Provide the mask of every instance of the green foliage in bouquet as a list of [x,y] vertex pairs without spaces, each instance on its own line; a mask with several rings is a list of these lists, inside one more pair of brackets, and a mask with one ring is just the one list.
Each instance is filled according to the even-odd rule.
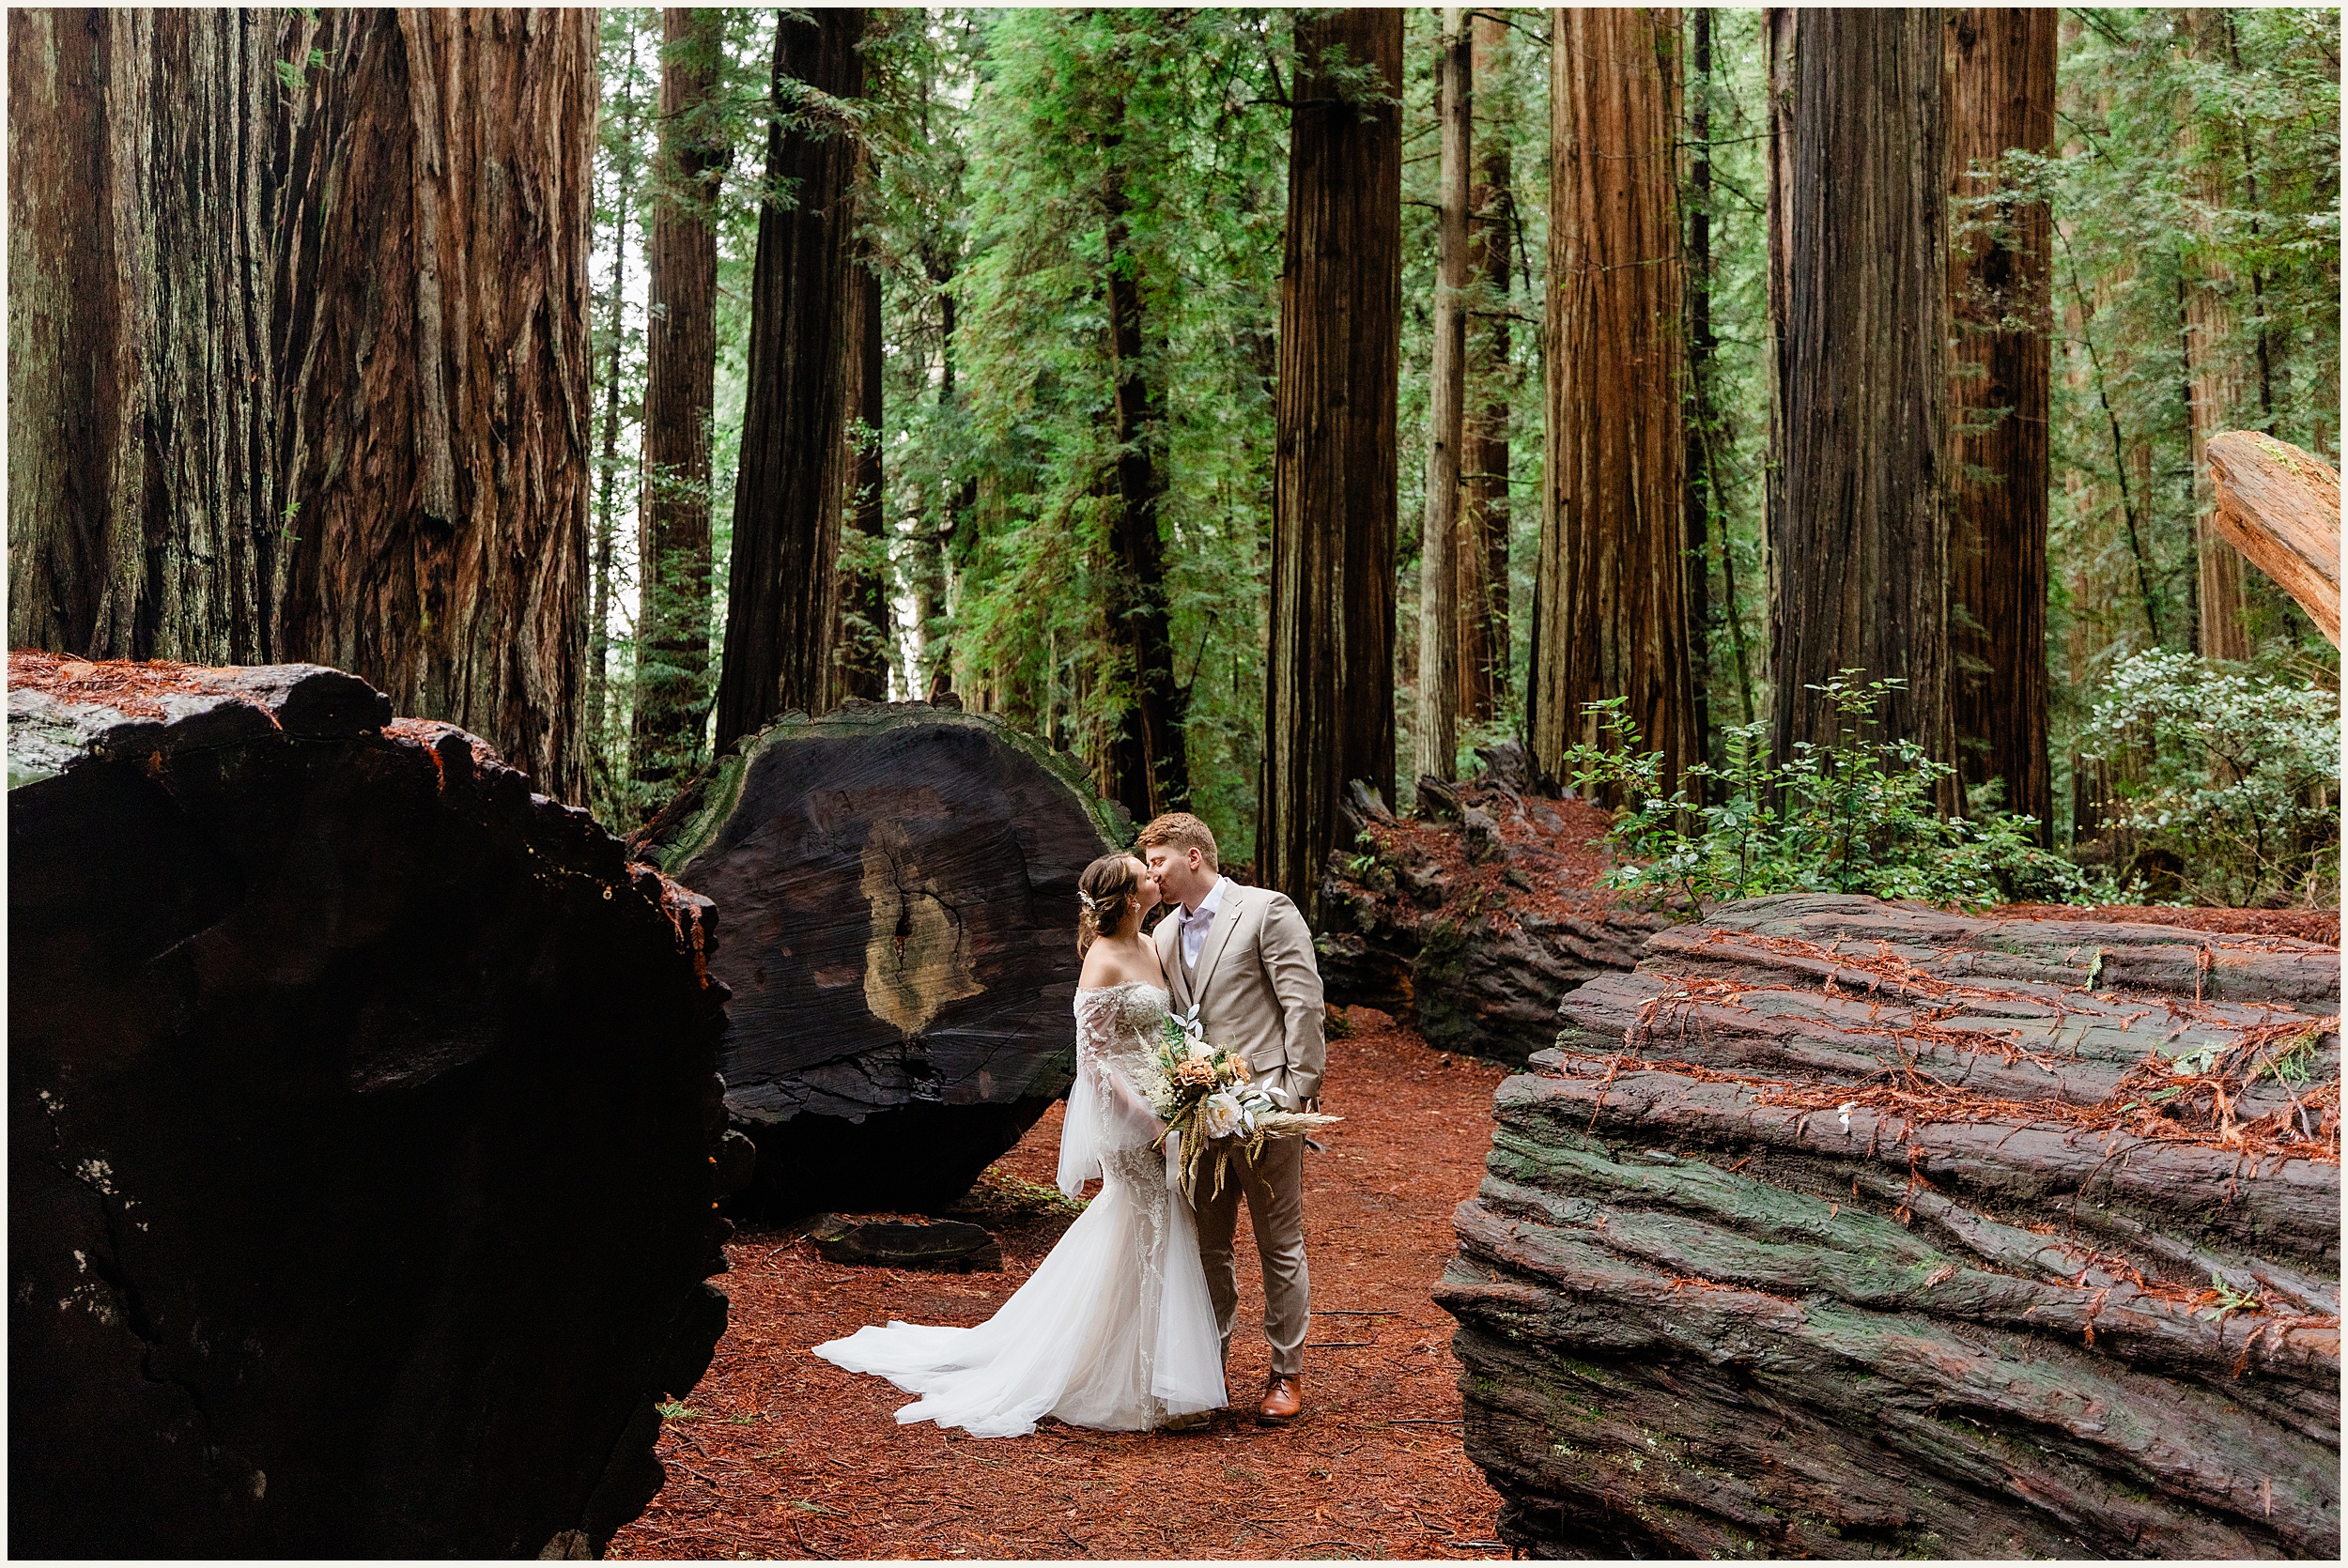
[[1263,1090],[1252,1086],[1244,1059],[1204,1039],[1194,1005],[1185,1016],[1167,1015],[1155,1055],[1156,1078],[1144,1086],[1168,1130],[1165,1136],[1177,1136],[1182,1185],[1185,1197],[1195,1201],[1201,1173],[1210,1177],[1209,1196],[1218,1195],[1227,1177],[1228,1161],[1235,1152],[1253,1161],[1270,1138],[1300,1135],[1342,1119],[1332,1115],[1283,1110]]
[[1784,766],[1769,762],[1764,721],[1724,730],[1724,763],[1695,762],[1668,795],[1661,790],[1662,754],[1642,750],[1642,737],[1619,698],[1585,705],[1606,734],[1603,744],[1580,744],[1564,753],[1560,771],[1576,788],[1608,792],[1623,801],[1605,840],[1621,861],[1601,876],[1601,886],[1648,891],[1697,916],[1708,903],[1793,891],[1836,891],[1977,908],[2006,900],[2093,902],[2090,882],[2074,865],[2032,842],[2035,820],[2000,810],[1997,787],[1973,792],[1971,819],[1943,819],[1934,806],[1937,787],[1954,768],[1929,758],[1915,741],[1868,738],[1876,709],[1899,680],[1859,683],[1848,670],[1819,687],[1842,715],[1842,739],[1828,746],[1800,742]]

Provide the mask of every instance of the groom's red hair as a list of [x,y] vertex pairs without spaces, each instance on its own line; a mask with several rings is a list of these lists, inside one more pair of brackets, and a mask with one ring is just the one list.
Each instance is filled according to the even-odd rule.
[[1196,848],[1200,850],[1205,868],[1219,872],[1219,857],[1214,837],[1205,822],[1197,816],[1184,812],[1167,812],[1153,818],[1136,836],[1135,850],[1145,855],[1151,848],[1166,847],[1179,852]]

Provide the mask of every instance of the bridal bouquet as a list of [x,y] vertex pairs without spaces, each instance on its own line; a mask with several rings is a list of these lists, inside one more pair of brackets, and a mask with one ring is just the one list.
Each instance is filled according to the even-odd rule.
[[1229,1157],[1236,1151],[1256,1159],[1268,1138],[1298,1135],[1342,1119],[1332,1115],[1284,1110],[1263,1090],[1251,1085],[1245,1060],[1205,1040],[1195,1004],[1186,1015],[1168,1015],[1155,1056],[1157,1078],[1146,1087],[1171,1137],[1177,1134],[1183,1194],[1194,1199],[1202,1166],[1209,1167],[1211,1196],[1221,1191]]

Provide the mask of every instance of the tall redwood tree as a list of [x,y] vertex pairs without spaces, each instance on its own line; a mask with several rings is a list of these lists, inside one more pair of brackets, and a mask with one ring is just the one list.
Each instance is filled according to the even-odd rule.
[[2049,208],[1999,172],[2009,150],[2047,154],[2053,145],[2058,13],[2050,8],[1960,8],[1948,13],[1947,119],[1954,200],[1949,287],[1954,325],[1949,421],[1951,697],[1957,761],[1968,787],[2001,778],[2008,807],[2036,817],[2044,841],[2052,819],[2046,626],[2050,466],[2049,423],[2051,228]]
[[1391,798],[1395,772],[1394,628],[1397,520],[1397,407],[1400,309],[1399,238],[1402,23],[1399,10],[1357,8],[1297,14],[1287,237],[1281,297],[1265,740],[1257,843],[1259,879],[1311,909],[1347,781],[1361,778]]
[[1548,302],[1548,463],[1527,700],[1528,726],[1537,764],[1553,777],[1566,746],[1599,734],[1584,704],[1621,696],[1646,746],[1662,752],[1669,778],[1701,755],[1694,713],[1685,586],[1682,250],[1675,195],[1679,123],[1676,17],[1650,8],[1572,8],[1556,11],[1552,44],[1551,252]]
[[639,681],[631,737],[634,776],[644,782],[666,779],[689,765],[697,751],[707,711],[703,689],[709,653],[712,447],[716,345],[717,253],[714,208],[732,153],[720,96],[725,12],[709,7],[664,8],[658,152],[652,190],[642,450],[645,491],[639,522]]
[[838,619],[837,575],[846,443],[845,360],[848,351],[857,137],[842,103],[863,96],[862,8],[838,8],[779,12],[771,95],[778,113],[768,133],[766,199],[762,208],[753,272],[747,392],[734,503],[725,644],[717,699],[716,747],[719,753],[785,711],[823,712],[835,695],[833,650]]
[[1776,381],[1769,496],[1775,747],[1785,758],[1798,742],[1833,743],[1842,719],[1816,687],[1851,669],[1863,680],[1902,680],[1876,713],[1883,735],[1914,740],[1941,761],[1952,757],[1948,623],[1949,548],[1944,490],[1949,367],[1948,178],[1941,85],[1944,42],[1938,10],[1902,8],[1779,11],[1770,18],[1772,138],[1772,294]]
[[398,713],[448,720],[485,736],[551,795],[584,799],[587,544],[591,479],[587,310],[597,72],[593,12],[494,9],[324,12],[312,109],[292,134],[275,349],[286,408],[278,426],[286,526],[294,537],[275,653],[348,669],[388,691]]
[[287,10],[12,8],[8,13],[8,643],[97,657],[161,657],[207,663],[255,662],[273,656],[272,614],[286,552],[277,462],[278,367],[269,344],[283,202],[279,61],[305,59],[314,26]]

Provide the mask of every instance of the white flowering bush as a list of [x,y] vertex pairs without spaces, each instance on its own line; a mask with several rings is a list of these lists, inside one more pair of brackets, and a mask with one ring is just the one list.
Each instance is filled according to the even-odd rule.
[[2183,895],[2194,902],[2238,905],[2337,902],[2340,833],[2340,707],[2337,694],[2177,651],[2150,650],[2131,655],[2117,668],[2081,731],[2082,752],[2121,765],[2108,823],[2134,834],[2139,850],[2166,849],[2183,865]]

